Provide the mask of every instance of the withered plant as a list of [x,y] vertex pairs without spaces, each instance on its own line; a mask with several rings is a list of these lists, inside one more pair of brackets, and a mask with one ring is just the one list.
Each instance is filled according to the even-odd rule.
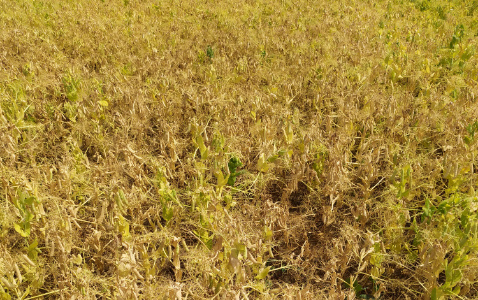
[[0,299],[462,299],[478,299],[478,199],[475,191],[478,181],[478,61],[477,57],[478,9],[477,0],[296,1],[159,1],[52,1],[0,0]]

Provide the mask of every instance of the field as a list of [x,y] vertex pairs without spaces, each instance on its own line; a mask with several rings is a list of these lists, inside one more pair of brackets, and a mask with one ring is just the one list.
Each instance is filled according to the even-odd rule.
[[478,0],[346,0],[322,1],[292,0],[223,1],[159,0],[48,1],[0,0],[0,299],[478,299],[478,113]]

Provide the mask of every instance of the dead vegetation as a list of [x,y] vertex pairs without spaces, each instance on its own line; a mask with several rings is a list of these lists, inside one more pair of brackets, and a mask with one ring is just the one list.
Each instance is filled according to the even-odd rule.
[[0,1],[0,294],[1,299],[443,299],[477,299],[478,201],[475,191],[477,183],[478,81],[476,1],[328,1],[321,3],[306,1],[117,1]]

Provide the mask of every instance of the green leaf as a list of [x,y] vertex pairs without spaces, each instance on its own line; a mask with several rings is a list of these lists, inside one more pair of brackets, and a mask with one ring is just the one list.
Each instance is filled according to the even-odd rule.
[[456,295],[458,295],[460,293],[461,289],[461,288],[459,285],[455,287],[452,292],[453,293]]
[[16,231],[23,237],[28,237],[30,233],[30,231],[28,227],[28,232],[23,230],[24,229],[22,229],[20,224],[15,223],[14,226],[15,231]]
[[102,106],[103,107],[108,107],[109,104],[108,101],[104,100],[100,100],[99,102],[98,100],[98,104]]
[[[453,270],[448,274],[445,275],[447,275],[446,284],[451,288],[455,286],[460,282],[462,278],[462,274],[461,270],[455,270],[457,269]],[[450,275],[450,277],[447,276]]]
[[427,197],[425,204],[425,206],[421,209],[423,210],[422,217],[422,221],[427,220],[429,223],[431,218],[432,217],[435,210],[435,208],[432,204],[431,206],[429,199]]
[[11,300],[11,296],[9,294],[4,292],[4,291],[1,287],[0,285],[0,299],[3,300]]
[[211,46],[209,45],[208,45],[206,50],[206,54],[209,59],[212,59],[214,56],[214,52]]
[[279,155],[274,155],[270,157],[266,160],[268,161],[266,162],[273,163],[279,158]]
[[228,167],[230,172],[230,174],[227,185],[233,186],[235,183],[236,177],[244,173],[245,172],[244,170],[240,171],[237,172],[237,169],[241,167],[243,165],[241,161],[237,158],[236,157],[232,157],[229,161],[228,163]]
[[220,170],[216,172],[215,175],[217,179],[217,186],[219,189],[221,188],[228,183],[230,175],[229,173],[225,178],[223,174]]
[[171,220],[174,214],[174,209],[171,207],[166,206],[168,205],[164,205],[162,215],[164,219],[168,222]]
[[38,245],[38,240],[36,239],[29,245],[28,249],[28,253],[30,257],[32,257],[34,256],[29,254],[32,252],[36,252],[36,249]]
[[231,173],[229,177],[227,185],[228,184],[230,186],[234,186],[235,182],[237,177],[245,173],[246,172],[245,170],[241,170],[241,171],[233,173]]
[[255,278],[259,280],[261,280],[265,278],[268,274],[271,268],[271,266],[264,268],[263,268],[258,274]]
[[228,163],[228,167],[231,174],[235,173],[237,168],[241,167],[242,166],[242,162],[237,158],[235,157],[231,157]]
[[229,178],[228,179],[227,185],[230,186],[234,186],[236,179],[236,175],[234,174],[230,174]]
[[356,295],[360,294],[363,290],[363,287],[356,281],[355,280],[354,284],[353,284]]
[[269,170],[269,166],[265,159],[264,154],[261,154],[257,163],[257,168],[259,171],[264,173],[268,171]]
[[201,155],[201,159],[207,159],[208,154],[208,150],[200,133],[196,137],[196,142],[197,146],[199,149]]
[[287,143],[290,144],[293,142],[294,136],[294,135],[291,123],[289,121],[288,123],[284,129],[283,130],[285,138]]
[[213,247],[213,237],[209,235],[208,231],[203,229],[200,229],[195,231],[194,232],[198,238],[199,237],[201,241],[205,244],[208,249],[211,250]]
[[128,204],[128,202],[122,189],[121,188],[118,192],[118,194],[119,198],[124,206],[127,206]]
[[271,229],[267,226],[264,226],[265,240],[270,240],[272,237],[273,233]]
[[119,231],[123,237],[124,238],[129,238],[130,236],[129,228],[129,224],[128,222],[123,216],[119,215],[118,227]]
[[81,254],[76,255],[78,256],[73,256],[72,261],[75,265],[79,265],[78,266],[82,264],[83,261],[82,258]]
[[24,199],[24,203],[31,206],[34,203],[32,202],[37,202],[35,197],[33,196],[29,196],[31,197],[27,197]]
[[248,254],[247,253],[247,247],[242,243],[235,243],[235,249],[239,252],[237,253],[242,253],[244,255]]
[[468,137],[464,137],[464,141],[467,145],[471,145],[473,140],[469,137],[467,136]]
[[250,114],[253,120],[255,121],[256,119],[256,112],[255,111],[251,111]]
[[30,211],[26,210],[24,215],[24,219],[23,219],[22,223],[28,224],[33,220],[34,216]]

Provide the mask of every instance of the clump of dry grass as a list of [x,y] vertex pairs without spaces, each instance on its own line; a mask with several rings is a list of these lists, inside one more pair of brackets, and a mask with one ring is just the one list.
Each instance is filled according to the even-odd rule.
[[476,1],[413,1],[312,3],[305,1],[223,1],[215,4],[183,1],[124,1],[113,2],[0,1],[0,177],[0,298],[5,299],[61,298],[176,299],[188,298],[255,299],[355,299],[477,298],[477,174],[478,90]]

